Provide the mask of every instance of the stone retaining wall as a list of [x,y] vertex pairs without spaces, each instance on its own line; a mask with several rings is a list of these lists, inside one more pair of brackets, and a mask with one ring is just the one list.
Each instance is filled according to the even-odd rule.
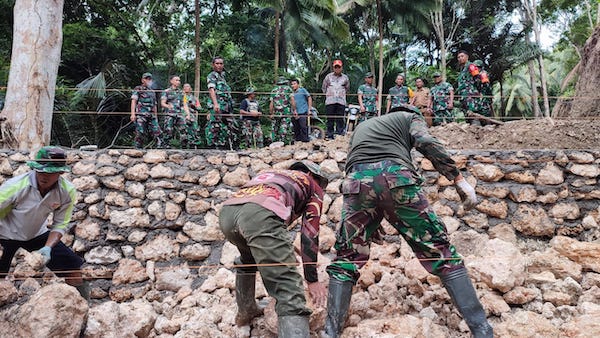
[[[86,259],[85,272],[92,280],[92,303],[87,324],[86,337],[101,336],[108,328],[98,324],[113,312],[128,312],[121,305],[143,309],[152,320],[133,333],[145,336],[198,334],[200,327],[183,324],[218,303],[231,313],[212,318],[214,329],[204,325],[201,331],[212,335],[245,336],[234,326],[233,275],[229,269],[237,252],[224,239],[218,227],[218,214],[222,202],[257,172],[270,167],[285,168],[296,160],[308,159],[320,164],[331,179],[326,191],[321,234],[320,278],[327,279],[323,266],[332,258],[333,230],[340,219],[342,199],[339,192],[346,155],[345,149],[309,144],[293,148],[266,149],[255,152],[110,150],[94,152],[69,151],[72,173],[66,175],[77,187],[79,194],[71,233],[63,240]],[[600,304],[600,185],[600,150],[570,151],[521,150],[517,151],[455,151],[454,157],[464,175],[476,189],[480,201],[475,210],[464,212],[454,186],[435,171],[428,160],[417,157],[423,169],[425,189],[434,209],[447,226],[452,242],[465,257],[468,268],[479,289],[486,310],[495,317],[496,332],[512,335],[519,330],[518,321],[532,322],[543,332],[562,335],[573,330],[571,322],[599,309],[589,304]],[[372,261],[363,270],[353,301],[348,332],[378,329],[381,314],[415,316],[420,320],[414,327],[423,329],[430,322],[445,335],[465,330],[436,279],[426,273],[393,228],[385,222],[382,227],[388,243],[372,247]],[[26,264],[23,253],[16,258],[17,266],[13,268],[16,288],[5,287],[7,296],[11,291],[24,298],[41,287],[29,278],[38,274]],[[0,181],[27,171],[28,154],[7,152],[0,154]],[[392,295],[378,292],[389,288],[390,283],[396,293],[411,290],[394,304],[388,298]],[[17,297],[0,297],[0,305],[12,303]],[[268,333],[268,316],[263,331],[252,331],[252,336]],[[183,317],[179,314],[193,308],[197,311]],[[115,336],[131,334],[122,327]]]

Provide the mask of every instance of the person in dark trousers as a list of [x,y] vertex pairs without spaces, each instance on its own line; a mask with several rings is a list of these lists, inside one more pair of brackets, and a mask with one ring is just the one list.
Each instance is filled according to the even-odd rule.
[[296,106],[296,112],[292,120],[294,132],[295,141],[305,142],[309,142],[308,127],[308,117],[312,108],[312,98],[309,92],[305,88],[301,87],[298,79],[293,79],[291,82],[291,86],[294,92],[294,98]]
[[344,125],[344,119],[345,109],[347,104],[346,99],[346,94],[350,88],[350,82],[348,76],[342,72],[343,70],[343,64],[341,60],[333,60],[333,72],[329,73],[324,79],[322,85],[322,90],[326,96],[325,103],[327,119],[326,127],[327,126],[326,135],[328,139],[333,139],[335,135],[344,135],[345,128]]
[[453,160],[439,141],[430,135],[425,120],[416,108],[402,105],[390,114],[368,120],[358,125],[351,138],[345,171],[347,175],[341,186],[343,198],[342,223],[336,234],[336,259],[326,268],[330,278],[325,332],[330,338],[339,337],[345,321],[354,285],[359,277],[359,270],[368,260],[370,242],[376,235],[384,216],[406,240],[427,271],[440,277],[451,298],[476,338],[493,337],[493,332],[461,258],[449,241],[446,229],[429,204],[421,187],[423,181],[413,164],[410,150],[414,148],[425,156],[441,174],[454,183],[466,209],[472,208],[477,202],[475,191],[458,170]]

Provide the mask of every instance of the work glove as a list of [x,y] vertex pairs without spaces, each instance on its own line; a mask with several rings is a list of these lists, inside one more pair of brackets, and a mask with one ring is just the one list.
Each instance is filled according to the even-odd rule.
[[477,203],[477,197],[473,187],[464,179],[456,183],[457,191],[463,203],[465,210],[469,210],[473,208]]
[[45,266],[50,260],[51,258],[51,247],[47,246],[45,246],[35,252],[39,254],[43,257],[43,262]]

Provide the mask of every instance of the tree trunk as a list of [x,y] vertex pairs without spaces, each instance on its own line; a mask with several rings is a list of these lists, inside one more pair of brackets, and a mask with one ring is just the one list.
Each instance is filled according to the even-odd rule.
[[573,98],[560,99],[555,108],[553,115],[557,117],[583,117],[598,116],[600,113],[600,93],[597,88],[600,88],[600,69],[598,66],[600,63],[600,25],[594,29],[592,36],[587,41],[584,48],[579,69],[578,80],[575,89],[575,93]]
[[279,26],[280,18],[280,12],[276,10],[275,16],[274,47],[274,81],[276,82],[278,77],[279,59],[279,38],[280,30]]
[[12,54],[5,105],[3,112],[7,119],[5,127],[14,137],[16,142],[10,142],[4,146],[23,150],[32,150],[48,144],[50,140],[56,81],[60,59],[62,40],[62,16],[64,0],[56,0],[39,1],[31,0],[16,0],[14,8],[14,18]]
[[540,118],[541,116],[540,108],[538,104],[538,100],[537,83],[535,73],[535,61],[531,59],[528,63],[528,71],[530,79],[531,95],[531,99],[532,109],[535,118]]
[[200,68],[201,70],[200,47],[201,42],[200,39],[200,9],[199,0],[195,0],[195,60],[195,71],[194,90],[197,98],[200,90],[201,90],[200,85],[200,79],[201,75]]
[[377,10],[378,23],[379,43],[379,63],[378,84],[377,88],[378,90],[377,111],[381,114],[381,110],[383,98],[383,78],[384,74],[383,59],[383,28],[381,6],[381,0],[376,0]]

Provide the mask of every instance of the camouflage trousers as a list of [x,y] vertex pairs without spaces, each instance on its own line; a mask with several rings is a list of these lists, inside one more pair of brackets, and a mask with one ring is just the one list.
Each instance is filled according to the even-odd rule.
[[375,111],[366,111],[360,114],[359,122],[363,122],[374,117],[377,117],[377,112]]
[[207,123],[205,130],[206,140],[209,147],[233,149],[237,149],[239,145],[239,137],[240,129],[234,117],[216,116],[211,113],[210,119]]
[[163,129],[164,133],[164,141],[168,147],[171,140],[172,140],[175,134],[178,134],[180,138],[182,143],[187,142],[186,123],[186,119],[184,115],[180,114],[170,114],[170,113],[165,116]]
[[342,223],[336,235],[337,258],[326,268],[330,276],[339,280],[356,282],[360,275],[358,271],[368,261],[370,242],[381,242],[381,230],[380,223],[384,217],[400,233],[410,246],[426,270],[437,275],[443,275],[462,267],[463,261],[449,241],[446,228],[431,208],[420,186],[421,178],[405,167],[387,160],[379,162],[354,165],[341,187],[343,195]]
[[186,120],[186,139],[182,141],[182,146],[192,148],[201,146],[202,144],[201,138],[198,135],[199,128],[197,120],[196,121],[195,117],[190,120]]
[[219,217],[220,228],[227,239],[239,249],[240,255],[239,262],[244,266],[238,267],[238,273],[253,273],[258,270],[269,295],[276,299],[275,311],[279,316],[302,315],[310,315],[311,311],[307,308],[301,276],[298,269],[293,247],[292,241],[282,219],[271,211],[255,203],[247,203],[239,205],[225,205],[221,210]]
[[144,139],[148,137],[157,141],[157,146],[162,144],[161,137],[160,139],[162,133],[156,115],[152,114],[141,114],[137,114],[136,113],[134,146],[137,148],[143,148]]
[[433,125],[436,126],[446,123],[449,123],[454,121],[455,120],[455,116],[453,112],[454,111],[449,109],[445,109],[443,110],[439,110],[434,112]]
[[272,120],[271,133],[271,138],[272,142],[276,142],[280,141],[287,145],[291,144],[293,139],[293,127],[291,117],[276,117]]
[[264,145],[263,137],[263,133],[260,121],[255,121],[244,119],[242,122],[242,135],[241,148],[262,148]]

